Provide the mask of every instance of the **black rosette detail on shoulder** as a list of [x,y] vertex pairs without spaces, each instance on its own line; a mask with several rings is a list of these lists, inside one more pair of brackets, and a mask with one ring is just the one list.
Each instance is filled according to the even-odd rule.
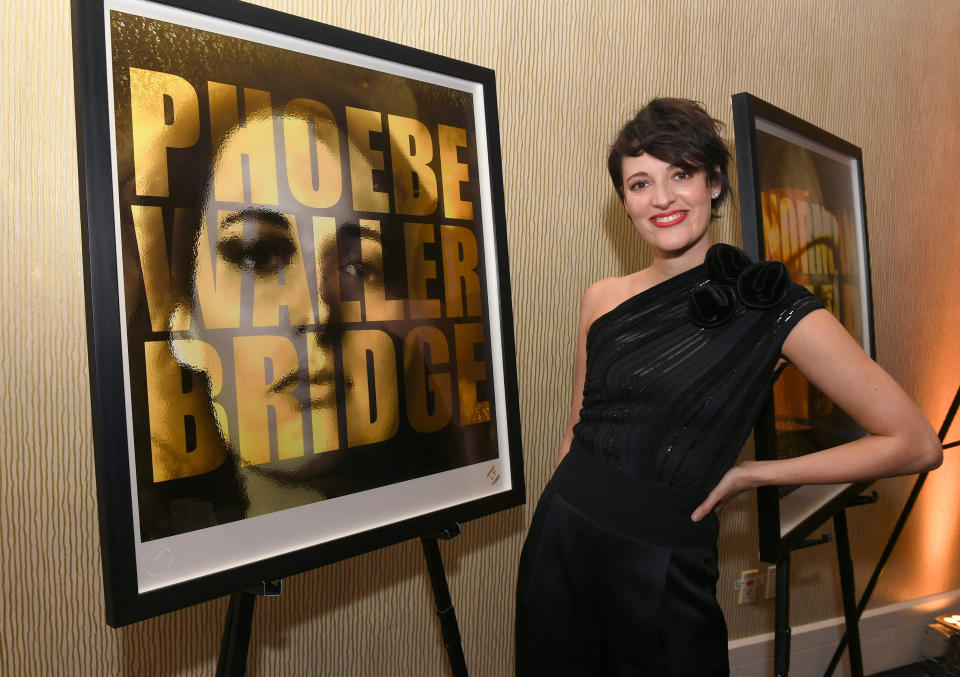
[[752,264],[737,278],[736,285],[737,294],[742,302],[749,308],[758,309],[770,309],[781,303],[786,296],[791,283],[791,279],[789,271],[783,263],[776,261],[764,261]]
[[692,321],[699,326],[709,328],[720,326],[732,318],[737,309],[737,299],[731,286],[707,283],[692,291],[688,301],[688,310]]
[[741,273],[751,265],[752,261],[745,252],[738,248],[727,244],[720,243],[713,246],[708,250],[705,259],[706,272],[711,279],[716,282],[729,285],[734,285]]
[[767,261],[755,263],[741,249],[725,244],[716,244],[707,251],[704,264],[710,281],[691,291],[687,304],[689,317],[693,323],[705,328],[718,327],[730,320],[741,307],[763,310],[773,308],[783,301],[792,283],[788,269],[781,262]]

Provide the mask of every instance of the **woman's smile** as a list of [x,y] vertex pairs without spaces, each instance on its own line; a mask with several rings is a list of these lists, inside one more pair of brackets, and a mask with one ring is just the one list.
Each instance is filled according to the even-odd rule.
[[671,210],[671,211],[658,214],[651,217],[650,220],[653,225],[659,228],[667,228],[678,224],[684,221],[689,212],[686,210]]

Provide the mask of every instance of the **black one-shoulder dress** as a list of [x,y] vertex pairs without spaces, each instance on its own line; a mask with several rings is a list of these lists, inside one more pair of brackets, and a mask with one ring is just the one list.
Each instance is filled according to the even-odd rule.
[[705,263],[636,295],[594,321],[587,335],[587,366],[580,422],[575,426],[572,447],[541,495],[522,554],[518,581],[516,662],[518,675],[630,675],[691,677],[728,674],[726,626],[716,598],[718,521],[715,513],[695,524],[689,516],[736,460],[770,384],[783,342],[801,317],[823,305],[807,290],[791,282],[787,268],[776,262],[754,263],[738,248],[718,243],[709,249]]

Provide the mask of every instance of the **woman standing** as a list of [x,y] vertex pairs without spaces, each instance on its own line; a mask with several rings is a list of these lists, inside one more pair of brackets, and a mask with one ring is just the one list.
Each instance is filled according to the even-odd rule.
[[[751,263],[743,251],[725,244],[711,245],[707,226],[730,191],[727,173],[729,155],[714,121],[698,103],[678,99],[654,99],[623,127],[611,150],[607,165],[615,188],[638,233],[654,252],[651,266],[630,275],[598,281],[585,291],[580,313],[572,406],[554,475],[540,499],[521,558],[517,610],[517,672],[522,675],[728,675],[726,627],[716,598],[718,521],[715,509],[735,494],[761,485],[839,483],[921,471],[939,465],[942,452],[933,430],[896,382],[873,362],[813,295],[791,282],[787,269],[778,262]],[[795,459],[734,464],[781,358],[789,360],[815,385],[872,434],[857,441]]]

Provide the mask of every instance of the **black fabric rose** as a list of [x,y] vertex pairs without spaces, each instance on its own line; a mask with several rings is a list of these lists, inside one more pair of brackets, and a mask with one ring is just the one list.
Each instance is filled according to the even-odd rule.
[[720,243],[713,246],[707,252],[705,259],[706,271],[710,278],[716,282],[731,285],[735,284],[741,273],[750,266],[752,262],[745,252],[738,248],[727,244]]
[[737,312],[741,305],[751,309],[765,310],[775,307],[785,299],[791,284],[790,274],[784,263],[772,261],[753,263],[746,253],[740,249],[726,244],[716,244],[709,249],[705,258],[705,270],[711,281],[693,290],[688,298],[688,313],[690,320],[701,327],[710,328],[720,326],[732,318]]
[[790,272],[783,263],[775,261],[765,261],[752,264],[737,278],[736,285],[737,294],[742,302],[749,308],[758,309],[769,309],[782,302],[786,296],[791,283]]
[[728,285],[708,283],[697,288],[692,291],[688,300],[688,311],[691,320],[699,326],[707,328],[717,327],[726,322],[733,316],[737,309],[737,300],[732,287]]

